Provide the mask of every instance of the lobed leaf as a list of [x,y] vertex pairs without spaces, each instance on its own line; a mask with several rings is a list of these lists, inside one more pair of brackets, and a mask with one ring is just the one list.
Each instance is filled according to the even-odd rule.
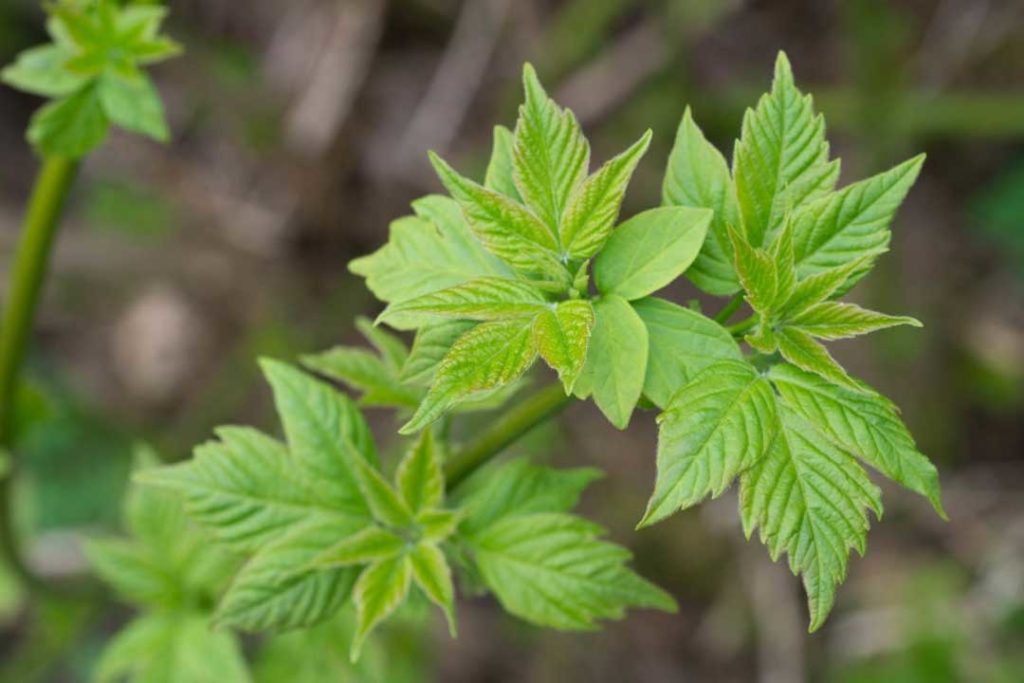
[[760,99],[756,108],[745,113],[740,138],[735,147],[733,174],[742,221],[743,233],[752,246],[760,246],[781,224],[787,210],[832,189],[838,173],[838,165],[828,163],[829,148],[824,136],[824,123],[822,117],[814,113],[811,97],[800,93],[794,83],[790,65],[785,53],[779,52],[771,92]]
[[578,517],[556,513],[534,513],[507,517],[496,522],[472,538],[473,554],[483,579],[507,611],[535,624],[566,630],[594,630],[599,619],[622,619],[627,607],[646,607],[669,611],[676,610],[673,598],[626,568],[630,553],[624,548],[598,539],[601,528]]
[[399,431],[403,434],[414,433],[431,423],[456,404],[478,395],[504,386],[519,378],[535,360],[537,352],[532,333],[532,319],[512,319],[481,324],[461,336],[448,352],[437,371],[433,384],[415,414]]
[[453,287],[437,291],[412,299],[391,303],[380,316],[378,320],[386,322],[397,316],[418,326],[445,319],[487,321],[536,316],[547,302],[542,293],[531,283],[521,280],[486,277],[472,280]]
[[[919,174],[925,155],[919,155],[883,173],[850,185],[803,207],[795,215],[796,256],[801,275],[808,275],[846,264],[870,254],[877,254],[887,250],[891,235],[889,227],[899,206]],[[870,261],[848,279],[846,289],[866,274],[870,266]]]
[[708,495],[718,497],[739,473],[752,466],[765,455],[774,440],[778,425],[771,385],[749,363],[727,360],[711,364],[675,395],[659,418],[657,473],[655,488],[639,527],[647,526],[661,520],[677,511],[692,506]]
[[438,156],[432,153],[430,158],[439,178],[463,210],[473,232],[486,249],[521,272],[557,275],[564,271],[556,256],[558,249],[555,234],[545,224],[526,208],[504,195],[486,188],[460,175]]
[[532,66],[528,64],[524,67],[523,78],[526,101],[521,105],[515,130],[513,159],[514,179],[519,194],[546,227],[552,241],[557,239],[564,210],[571,196],[587,175],[590,151],[589,146],[573,113],[561,108],[549,98],[540,83]]
[[928,499],[941,517],[946,518],[942,507],[937,470],[927,457],[918,451],[913,439],[890,402],[870,390],[853,391],[832,384],[814,375],[785,364],[773,366],[769,374],[772,384],[794,412],[815,426],[837,446],[859,458],[889,478]]
[[784,404],[779,407],[782,428],[767,456],[741,475],[740,510],[747,538],[759,527],[761,540],[768,547],[773,559],[786,551],[792,572],[802,574],[809,602],[810,630],[814,631],[823,623],[832,606],[837,585],[845,579],[850,548],[864,553],[869,522],[866,510],[871,509],[880,517],[882,511],[880,492],[853,458],[822,437],[813,426]]
[[558,303],[554,308],[545,310],[538,315],[533,324],[534,341],[539,353],[552,368],[556,370],[565,388],[567,395],[571,393],[586,361],[588,345],[595,318],[593,306],[588,300],[571,300]]
[[560,242],[564,253],[573,258],[582,259],[590,258],[600,251],[608,239],[617,220],[625,192],[633,172],[649,146],[652,133],[649,129],[640,139],[624,152],[605,163],[600,169],[586,179],[571,195],[559,226]]

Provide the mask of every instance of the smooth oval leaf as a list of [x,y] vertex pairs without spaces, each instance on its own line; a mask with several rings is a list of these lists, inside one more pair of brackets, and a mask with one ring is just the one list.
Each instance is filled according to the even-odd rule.
[[703,244],[713,213],[710,209],[683,207],[661,207],[640,213],[618,227],[612,234],[607,244],[594,260],[594,276],[597,287],[603,294],[615,294],[629,301],[644,297],[672,282],[692,264]]

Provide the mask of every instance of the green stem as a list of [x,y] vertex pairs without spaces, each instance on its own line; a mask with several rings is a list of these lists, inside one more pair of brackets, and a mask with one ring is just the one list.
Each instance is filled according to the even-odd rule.
[[[64,158],[51,158],[45,160],[37,176],[26,214],[11,270],[9,289],[0,324],[0,449],[10,458],[13,439],[15,410],[21,367],[32,328],[40,291],[47,268],[57,226],[70,187],[77,173],[78,161]],[[12,570],[31,587],[39,583],[21,556],[16,538],[11,501],[11,484],[16,464],[11,460],[0,475],[0,552]]]
[[500,417],[477,439],[453,455],[445,464],[445,475],[447,488],[452,491],[471,474],[490,459],[540,424],[563,410],[572,400],[572,396],[567,396],[560,384],[552,384],[534,394],[528,399]]
[[726,329],[735,337],[740,337],[742,336],[756,325],[758,319],[756,314],[749,317],[734,324],[726,326]]
[[727,304],[714,316],[714,320],[721,324],[725,324],[742,305],[744,301],[744,295],[742,291],[733,296]]

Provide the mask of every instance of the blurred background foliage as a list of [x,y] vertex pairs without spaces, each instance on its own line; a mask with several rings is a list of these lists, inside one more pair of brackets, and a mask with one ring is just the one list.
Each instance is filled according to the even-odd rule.
[[[532,61],[557,99],[577,112],[601,160],[651,126],[656,136],[628,194],[625,214],[659,202],[661,174],[677,122],[687,103],[710,138],[729,151],[744,109],[767,86],[776,49],[788,51],[799,81],[825,114],[845,178],[864,177],[922,150],[930,157],[896,224],[893,251],[854,295],[873,307],[920,317],[926,329],[889,332],[834,349],[846,365],[896,399],[924,450],[940,464],[951,523],[938,522],[919,501],[892,489],[865,559],[855,561],[829,624],[809,638],[798,582],[743,537],[729,496],[638,534],[631,532],[654,477],[654,420],[640,419],[628,433],[615,432],[588,406],[575,406],[555,428],[521,446],[561,464],[593,463],[610,473],[584,500],[585,509],[635,549],[639,569],[680,598],[679,616],[638,613],[598,634],[570,635],[546,633],[509,621],[488,600],[459,603],[460,639],[452,643],[434,620],[423,638],[404,622],[391,631],[365,670],[351,671],[341,653],[345,623],[329,623],[310,636],[324,661],[310,662],[293,635],[273,639],[255,667],[260,680],[629,681],[1024,681],[1024,4],[1017,0],[254,0],[172,0],[169,32],[186,45],[188,54],[155,70],[176,138],[167,149],[120,134],[90,159],[76,188],[37,327],[18,442],[27,466],[17,492],[19,520],[35,563],[50,577],[76,576],[85,570],[79,539],[116,529],[133,444],[146,440],[169,458],[182,458],[219,423],[245,422],[272,427],[268,392],[257,377],[256,355],[285,357],[355,340],[354,315],[374,312],[372,298],[344,265],[385,241],[388,222],[406,212],[409,199],[441,189],[426,161],[428,147],[450,156],[462,170],[483,173],[493,123],[513,124],[522,61]],[[29,596],[0,566],[0,681],[84,681],[102,645],[131,614],[104,594]],[[6,269],[36,161],[21,136],[37,99],[0,89],[0,267]],[[6,0],[0,4],[0,63],[43,39],[42,15],[35,0]],[[390,419],[371,413],[381,438],[395,431]],[[682,282],[672,294],[682,302],[698,295]]]

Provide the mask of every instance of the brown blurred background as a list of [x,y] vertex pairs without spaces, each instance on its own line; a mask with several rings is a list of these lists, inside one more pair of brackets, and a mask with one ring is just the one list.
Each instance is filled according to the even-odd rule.
[[[19,491],[19,513],[34,535],[35,561],[55,575],[81,569],[73,532],[114,527],[132,442],[147,439],[170,457],[183,457],[219,423],[244,421],[275,429],[268,394],[257,375],[256,355],[286,357],[357,339],[351,319],[377,306],[345,264],[386,241],[388,222],[407,212],[410,199],[441,189],[426,163],[426,149],[438,150],[464,172],[482,174],[494,123],[514,124],[522,62],[532,61],[556,99],[577,111],[599,160],[609,157],[651,127],[656,137],[630,188],[625,214],[659,202],[661,176],[676,125],[687,103],[710,138],[729,154],[744,108],[768,87],[775,51],[786,49],[801,85],[825,114],[835,155],[843,157],[843,182],[875,173],[922,150],[929,154],[923,175],[895,221],[893,251],[852,297],[884,311],[918,316],[926,329],[890,331],[832,347],[847,366],[898,401],[921,446],[940,466],[951,523],[942,523],[910,493],[886,486],[886,516],[871,532],[867,558],[855,560],[829,623],[809,637],[800,583],[741,533],[732,494],[637,534],[632,531],[654,478],[654,426],[650,414],[618,433],[588,405],[576,406],[538,442],[558,464],[596,464],[610,474],[587,494],[583,508],[636,551],[638,568],[679,597],[680,615],[637,613],[597,634],[559,635],[513,623],[486,599],[459,603],[460,639],[450,642],[439,623],[415,656],[422,681],[1024,681],[1024,3],[1020,0],[567,0],[172,0],[169,31],[188,51],[155,71],[176,138],[168,148],[119,134],[88,161],[74,194],[37,328],[30,369],[46,421],[25,438],[28,474]],[[126,612],[55,604],[27,617],[12,582],[0,577],[0,679],[14,681],[83,680],[90,661]],[[0,88],[0,265],[5,271],[36,162],[21,134],[38,100]],[[0,5],[0,64],[44,38],[37,2],[6,0]],[[390,415],[373,414],[381,439],[395,430]],[[681,282],[671,295],[682,302],[698,294]]]

